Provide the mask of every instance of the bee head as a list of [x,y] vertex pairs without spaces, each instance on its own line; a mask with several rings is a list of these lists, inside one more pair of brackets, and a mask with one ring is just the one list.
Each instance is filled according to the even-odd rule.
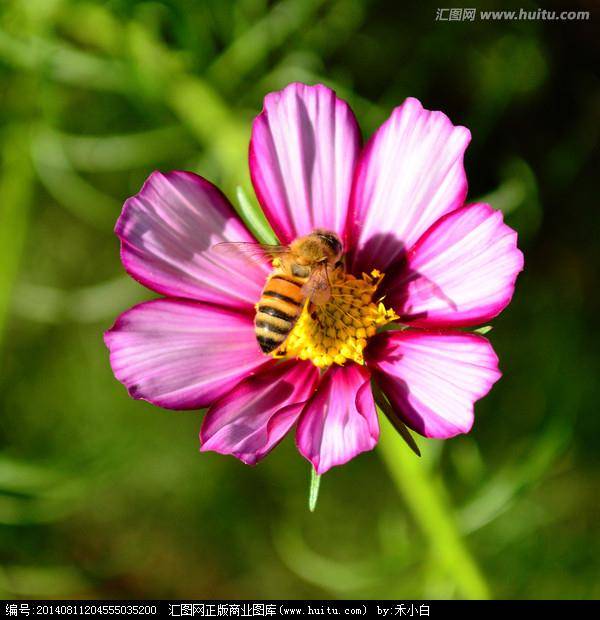
[[337,234],[333,232],[321,229],[316,229],[313,234],[317,236],[325,245],[330,255],[324,258],[329,262],[335,263],[341,258],[343,251],[343,245]]

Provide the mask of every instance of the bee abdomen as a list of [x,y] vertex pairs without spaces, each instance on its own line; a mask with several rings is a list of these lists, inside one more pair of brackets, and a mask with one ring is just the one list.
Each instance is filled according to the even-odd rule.
[[[264,353],[269,353],[276,349],[287,337],[295,324],[299,311],[291,314],[272,305],[273,299],[263,298],[258,306],[255,321],[255,331],[257,339],[261,348]],[[277,305],[283,305],[281,301]]]
[[257,311],[255,319],[255,335],[263,353],[270,353],[282,344],[289,334],[302,310],[304,300],[301,288],[301,284],[288,276],[275,274],[268,280],[257,307]]

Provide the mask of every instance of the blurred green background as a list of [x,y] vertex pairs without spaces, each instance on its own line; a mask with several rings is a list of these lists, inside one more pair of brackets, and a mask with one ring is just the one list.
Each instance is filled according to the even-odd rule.
[[[375,0],[189,1],[2,0],[0,8],[0,398],[2,447],[0,453],[0,591],[4,597],[359,598],[421,597],[582,598],[600,597],[599,341],[592,321],[598,317],[598,168],[592,157],[598,140],[599,117],[597,4],[567,4],[592,12],[588,22],[435,21],[437,2],[404,3]],[[309,467],[288,439],[255,469],[227,457],[197,453],[201,413],[164,411],[131,399],[112,375],[101,336],[121,311],[150,295],[123,273],[113,228],[124,199],[137,191],[151,170],[182,168],[196,171],[221,186],[235,203],[237,185],[249,188],[246,159],[251,119],[260,111],[264,94],[295,80],[327,83],[352,104],[366,138],[407,95],[469,127],[474,137],[466,158],[471,200],[484,197],[506,212],[508,222],[518,230],[527,261],[513,301],[489,334],[500,356],[504,378],[477,407],[473,433],[444,443],[417,439],[425,455],[419,460],[391,435],[380,448],[326,474],[315,514],[307,512]],[[489,3],[478,8],[510,8],[510,3]],[[535,10],[536,4],[522,0],[513,5]]]

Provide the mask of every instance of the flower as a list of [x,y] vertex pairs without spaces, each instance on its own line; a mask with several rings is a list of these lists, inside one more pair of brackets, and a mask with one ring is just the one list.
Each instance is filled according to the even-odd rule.
[[296,446],[320,474],[376,446],[380,428],[371,384],[391,415],[425,437],[449,438],[472,429],[474,402],[486,395],[500,376],[497,357],[486,337],[457,329],[481,325],[498,315],[510,302],[523,261],[515,231],[503,223],[502,214],[483,203],[464,205],[468,187],[462,160],[471,135],[465,127],[454,126],[443,112],[425,110],[417,100],[409,97],[376,132],[362,150],[359,129],[350,107],[326,86],[295,83],[265,97],[264,108],[253,124],[249,157],[252,182],[263,211],[282,244],[320,228],[337,233],[345,248],[346,268],[331,284],[342,292],[315,313],[305,309],[287,340],[284,357],[262,354],[254,334],[253,317],[270,267],[216,254],[209,249],[219,242],[254,241],[226,198],[212,183],[190,172],[152,173],[138,194],[127,200],[116,226],[124,268],[136,280],[165,297],[137,305],[121,315],[105,336],[113,372],[133,396],[170,409],[208,409],[200,431],[201,449],[233,455],[249,465],[261,459],[296,425]]

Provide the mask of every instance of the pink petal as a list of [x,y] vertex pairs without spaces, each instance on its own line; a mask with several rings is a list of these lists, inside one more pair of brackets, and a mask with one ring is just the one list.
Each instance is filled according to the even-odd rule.
[[360,133],[354,116],[349,106],[335,95],[334,91],[322,85],[310,86],[294,82],[281,91],[265,96],[263,111],[254,121],[250,146],[250,168],[252,180],[259,200],[269,221],[282,243],[288,243],[298,236],[308,234],[318,227],[333,231],[344,238],[348,204],[354,170],[360,148]]
[[110,351],[110,362],[116,378],[124,384],[133,398],[147,400],[159,406],[172,409],[195,409],[207,406],[228,392],[242,379],[269,360],[261,352],[256,340],[251,316],[191,301],[160,299],[137,305],[120,316],[113,327],[105,333],[105,342]]
[[485,204],[475,204],[457,210],[441,218],[425,233],[409,253],[406,267],[388,286],[386,300],[401,317],[402,322],[420,326],[466,326],[479,324],[495,317],[507,306],[513,295],[516,277],[523,267],[523,255],[517,247],[517,232],[503,223],[502,213]]
[[469,432],[474,420],[473,408],[474,402],[486,395],[501,375],[498,369],[498,359],[490,343],[480,335],[459,332],[391,331],[376,335],[368,347],[369,365],[374,371],[375,379],[390,401],[395,410],[403,417],[407,425],[424,436],[442,439]]
[[374,134],[362,154],[358,165],[352,194],[348,225],[354,251],[353,272],[358,273],[376,268],[385,271],[392,263],[400,258],[439,217],[463,205],[467,192],[467,183],[462,158],[470,139],[470,133],[466,128],[453,125],[444,113],[425,110],[417,99],[408,98]]
[[248,262],[242,270],[239,258],[211,251],[211,246],[224,241],[236,241],[253,242],[253,238],[235,214],[230,204],[221,192],[209,182],[193,173],[177,171],[165,174],[158,172],[151,174],[138,194],[127,200],[116,226],[115,231],[121,240],[121,257],[127,272],[147,287],[161,294],[221,304],[232,308],[248,308],[258,301],[267,273],[265,266]]
[[322,474],[334,466],[344,464],[362,452],[370,450],[376,445],[379,435],[379,426],[370,385],[370,375],[364,367],[354,364],[343,366],[332,366],[323,377],[318,390],[305,407],[299,422],[296,439],[299,452],[313,464],[317,473]]
[[203,452],[210,450],[223,454],[232,454],[247,464],[255,464],[277,445],[297,419],[306,401],[314,390],[318,381],[318,371],[311,363],[291,361],[279,364],[245,380],[210,408],[204,420],[200,434]]

